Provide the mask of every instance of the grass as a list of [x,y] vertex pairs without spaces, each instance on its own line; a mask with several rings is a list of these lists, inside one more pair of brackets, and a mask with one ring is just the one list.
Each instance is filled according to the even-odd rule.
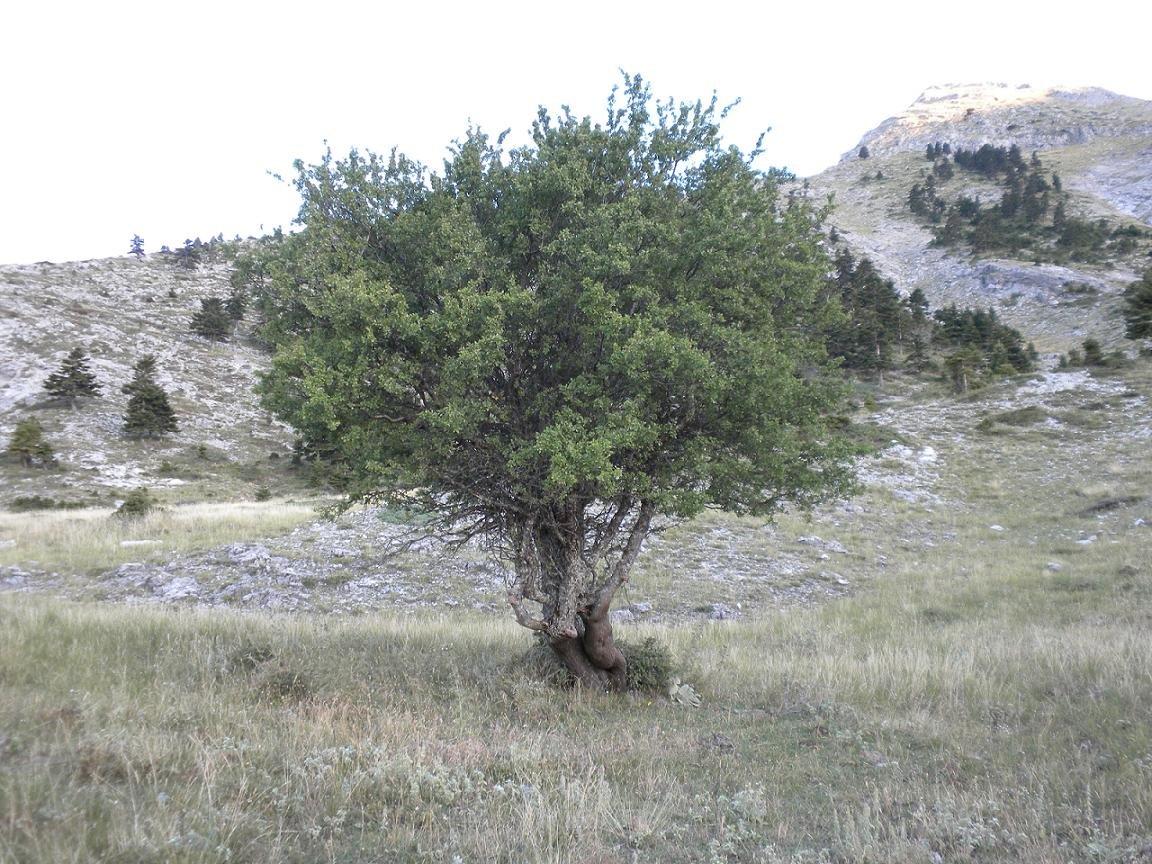
[[129,561],[162,560],[173,555],[242,540],[281,534],[316,515],[313,504],[282,501],[203,503],[165,507],[138,520],[112,519],[112,509],[105,508],[17,513],[0,512],[0,540],[15,541],[0,549],[0,565],[16,565],[67,573],[95,573]]
[[705,701],[697,711],[645,696],[630,700],[554,690],[535,678],[527,662],[528,638],[509,621],[467,614],[417,618],[375,616],[348,621],[79,605],[8,597],[0,605],[0,723],[6,772],[0,784],[0,854],[21,861],[613,861],[934,860],[1118,860],[1152,840],[1152,724],[1144,707],[1152,701],[1152,579],[1135,550],[1088,549],[1076,568],[1085,585],[1068,591],[1064,575],[1045,572],[1032,552],[1007,545],[962,563],[944,552],[921,567],[902,566],[875,590],[839,603],[743,623],[629,630],[667,642]]
[[[865,589],[827,604],[755,605],[743,620],[621,627],[629,643],[652,637],[670,647],[680,675],[704,696],[697,710],[646,693],[624,698],[560,690],[539,678],[527,634],[504,617],[465,612],[344,618],[71,603],[28,595],[0,595],[0,860],[27,862],[580,862],[1112,862],[1141,861],[1152,847],[1152,572],[1147,555],[1151,466],[1138,433],[1147,426],[1152,367],[1141,366],[1122,377],[1141,398],[1094,410],[1097,392],[1056,394],[1039,400],[1042,410],[1106,416],[1099,429],[1065,423],[1046,436],[980,435],[974,421],[1012,393],[1020,382],[992,385],[981,401],[945,400],[900,431],[913,451],[932,443],[938,500],[916,502],[882,486],[812,519],[789,513],[772,530],[759,520],[712,514],[667,532],[648,552],[632,590],[664,607],[757,595],[756,575],[793,561],[836,569]],[[811,556],[825,547],[831,560],[815,565]]]

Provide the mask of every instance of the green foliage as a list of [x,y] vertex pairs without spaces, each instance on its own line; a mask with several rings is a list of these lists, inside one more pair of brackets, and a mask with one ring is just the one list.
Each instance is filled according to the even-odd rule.
[[130,492],[112,515],[120,519],[136,519],[141,518],[154,510],[158,504],[146,487],[141,487]]
[[155,380],[156,361],[154,355],[146,355],[135,364],[133,380],[122,387],[122,392],[130,396],[124,418],[126,435],[133,438],[158,436],[177,430],[177,422],[166,392]]
[[48,467],[55,464],[54,452],[44,439],[42,426],[36,418],[27,418],[17,422],[6,450],[7,454],[19,460],[26,467]]
[[75,346],[63,361],[59,370],[49,375],[44,384],[45,390],[53,397],[66,401],[74,408],[79,397],[99,396],[100,388],[95,375],[88,368],[89,359],[81,348]]
[[205,245],[198,236],[195,240],[186,239],[183,246],[177,249],[173,254],[175,264],[183,269],[194,270],[199,266],[205,254]]
[[139,259],[142,259],[145,255],[143,246],[144,242],[142,238],[138,235],[134,235],[132,239],[129,254],[134,255]]
[[[836,257],[835,285],[841,305],[845,313],[844,317],[830,328],[827,341],[829,354],[842,360],[846,368],[867,371],[880,371],[893,367],[893,347],[911,333],[915,322],[913,308],[904,302],[892,281],[884,279],[868,258],[857,261],[845,250]],[[918,304],[923,298],[922,292],[914,303]]]
[[[1037,152],[1026,163],[1016,145],[1009,148],[985,144],[975,151],[956,150],[951,164],[946,155],[934,164],[933,173],[912,187],[907,200],[911,213],[934,225],[934,245],[951,246],[966,243],[976,253],[1026,255],[1037,261],[1100,261],[1138,251],[1152,233],[1134,226],[1111,227],[1102,220],[1092,222],[1067,215],[1068,198],[1057,174],[1047,172]],[[1002,192],[999,201],[982,206],[978,201],[963,195],[950,202],[937,194],[934,177],[946,182],[954,174],[953,166],[1000,184]],[[935,160],[935,145],[928,145],[926,155]]]
[[[826,417],[840,397],[840,385],[826,374],[821,334],[837,313],[827,294],[820,215],[804,199],[780,196],[778,172],[759,172],[739,149],[721,147],[716,104],[652,103],[648,89],[637,76],[627,79],[622,101],[613,93],[604,123],[541,110],[532,128],[532,144],[509,152],[474,128],[455,144],[440,176],[397,154],[386,160],[371,154],[297,165],[301,232],[282,238],[269,256],[260,304],[276,354],[261,387],[266,404],[297,428],[307,443],[344,463],[353,495],[387,497],[440,514],[444,525],[486,535],[514,558],[518,549],[561,544],[598,563],[578,573],[560,568],[582,602],[595,594],[610,553],[622,557],[624,540],[645,533],[652,513],[689,517],[709,505],[742,512],[772,513],[789,500],[805,507],[849,488],[846,448],[827,432]],[[557,578],[554,567],[534,570],[542,581]]]
[[1013,328],[1000,322],[994,310],[959,309],[954,305],[935,311],[933,316],[939,325],[932,336],[939,345],[949,349],[955,349],[946,362],[956,391],[963,392],[973,381],[972,375],[987,376],[1031,371],[1034,367],[1034,349],[1025,345],[1022,335]]
[[213,341],[225,341],[231,333],[234,325],[233,320],[226,307],[224,300],[218,297],[201,298],[201,309],[194,314],[190,324],[190,329],[196,334]]
[[247,299],[244,290],[234,287],[231,290],[225,303],[225,309],[229,318],[233,321],[239,321],[243,319],[247,308]]
[[1152,268],[1146,269],[1141,280],[1131,284],[1124,292],[1124,306],[1123,313],[1126,326],[1125,335],[1127,339],[1152,339]]
[[10,512],[18,513],[23,512],[31,512],[43,510],[61,510],[82,509],[86,507],[94,506],[95,502],[91,501],[71,501],[54,499],[49,497],[34,494],[25,496],[17,496],[8,503],[7,508]]
[[869,149],[866,145],[862,145],[859,149],[858,154],[858,159],[867,159],[870,157],[870,153]]
[[719,148],[712,106],[658,106],[658,124],[651,121],[646,87],[632,79],[626,108],[612,107],[605,126],[566,113],[555,119],[542,112],[534,125],[534,145],[505,154],[480,131],[470,130],[438,177],[398,155],[386,162],[371,154],[307,167],[298,162],[302,232],[289,238],[274,283],[272,330],[279,350],[262,388],[267,402],[311,439],[330,439],[373,487],[383,479],[415,487],[431,486],[477,503],[460,485],[465,475],[508,504],[558,503],[571,494],[607,500],[626,491],[654,496],[669,511],[689,515],[707,503],[770,511],[784,494],[808,499],[835,477],[835,451],[818,444],[813,435],[833,394],[828,384],[796,374],[821,358],[820,344],[802,325],[820,323],[832,313],[823,301],[817,216],[800,201],[780,202],[774,176],[754,171],[738,151]]
[[1085,366],[1096,366],[1103,365],[1105,358],[1099,341],[1094,338],[1088,338],[1082,343],[1083,353],[1083,361]]
[[654,637],[647,637],[638,643],[623,641],[618,643],[627,660],[627,689],[636,692],[645,692],[663,693],[671,682],[676,672],[671,652],[667,645]]

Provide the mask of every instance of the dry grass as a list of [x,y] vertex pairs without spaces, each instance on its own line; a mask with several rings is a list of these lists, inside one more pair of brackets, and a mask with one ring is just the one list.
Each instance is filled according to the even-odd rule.
[[[973,428],[980,415],[1015,384],[977,403],[948,403],[949,425],[926,415],[925,429],[938,429],[940,503],[909,501],[881,487],[858,500],[856,510],[822,513],[813,527],[790,515],[773,541],[758,522],[714,515],[672,534],[641,576],[658,600],[679,590],[675,566],[700,568],[732,547],[733,566],[789,552],[787,537],[814,532],[851,550],[830,563],[869,587],[839,601],[762,613],[746,620],[622,628],[629,641],[654,636],[667,643],[704,704],[695,710],[644,694],[622,699],[556,689],[533,673],[527,636],[508,620],[464,612],[440,616],[292,617],[222,611],[83,605],[26,596],[0,597],[0,860],[27,862],[488,862],[730,864],[737,862],[1140,862],[1152,848],[1152,570],[1147,559],[1148,503],[1080,516],[1101,495],[1148,501],[1152,468],[1146,456],[1147,403],[1110,412],[1099,430],[1067,425],[1046,436],[982,435]],[[1140,366],[1125,378],[1147,400],[1152,370]],[[690,598],[706,596],[699,580],[685,587]]]
[[110,509],[98,508],[20,513],[0,512],[0,541],[15,541],[0,548],[0,565],[10,564],[68,573],[95,573],[128,561],[161,560],[177,554],[259,536],[266,537],[282,533],[315,516],[314,504],[279,501],[253,502],[203,503],[165,507],[135,521],[114,518]]

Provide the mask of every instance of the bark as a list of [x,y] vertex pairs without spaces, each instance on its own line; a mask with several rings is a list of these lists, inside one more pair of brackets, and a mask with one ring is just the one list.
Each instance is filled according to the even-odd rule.
[[[583,527],[579,514],[541,529],[530,523],[531,540],[522,542],[517,564],[519,580],[517,587],[509,594],[509,602],[520,625],[546,633],[553,651],[580,686],[602,691],[623,691],[627,684],[627,661],[614,639],[609,613],[613,598],[627,579],[649,529],[653,508],[648,502],[642,502],[615,560],[601,571],[600,578],[585,556]],[[542,610],[539,618],[534,618],[523,609],[524,598],[540,602]],[[614,534],[625,520],[614,517],[608,529]]]

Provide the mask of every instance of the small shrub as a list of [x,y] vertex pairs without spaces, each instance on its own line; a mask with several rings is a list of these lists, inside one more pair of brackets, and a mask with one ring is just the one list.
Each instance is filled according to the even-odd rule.
[[297,703],[309,700],[315,695],[316,689],[311,677],[305,673],[284,667],[269,667],[260,671],[255,680],[256,691],[263,700],[275,703]]
[[663,693],[673,679],[675,670],[671,653],[668,647],[653,637],[648,637],[639,643],[617,642],[627,661],[627,686],[630,691],[650,691]]
[[255,490],[254,499],[259,502],[268,501],[272,496],[272,491],[266,486],[260,486]]
[[1027,406],[995,415],[992,419],[996,422],[1012,426],[1021,426],[1030,425],[1045,420],[1048,416],[1044,410],[1037,406]]
[[244,642],[228,655],[223,665],[223,673],[230,674],[250,673],[274,659],[272,651],[265,646]]
[[45,496],[35,495],[18,496],[9,503],[8,508],[11,512],[25,512],[55,509],[79,509],[90,506],[88,502],[74,501],[59,501]]
[[113,514],[116,518],[127,519],[136,519],[141,518],[156,508],[156,502],[147,488],[142,487],[131,492]]

